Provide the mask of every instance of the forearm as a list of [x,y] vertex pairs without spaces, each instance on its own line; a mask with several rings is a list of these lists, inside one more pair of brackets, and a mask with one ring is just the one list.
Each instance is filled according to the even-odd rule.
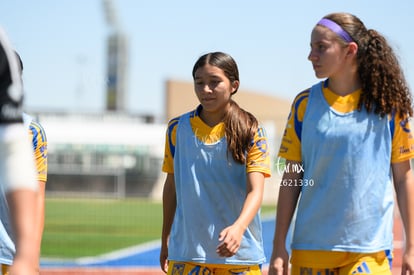
[[414,180],[412,175],[408,175],[407,180],[396,184],[396,194],[399,208],[401,217],[403,222],[405,232],[406,248],[408,250],[412,250],[414,253]]
[[162,236],[161,240],[163,244],[167,244],[171,229],[173,222],[176,209],[176,195],[174,179],[174,174],[168,174],[163,190],[163,219],[162,232]]
[[248,174],[247,192],[245,201],[241,212],[234,224],[239,225],[244,231],[248,227],[251,222],[258,212],[262,204],[263,197],[264,181],[264,174],[257,172],[252,172]]
[[16,249],[16,259],[25,259],[33,263],[33,269],[36,265],[38,252],[36,248],[36,239],[35,239],[32,226],[35,221],[35,208],[36,192],[28,189],[17,189],[19,190],[12,191],[7,194],[7,198],[10,209],[10,213],[12,220],[14,232]]
[[[277,206],[276,221],[276,226],[273,243],[275,249],[277,250],[285,247],[286,237],[294,214],[301,188],[300,186],[287,186],[281,185],[279,189],[278,202]],[[302,174],[290,173],[291,174],[285,173],[282,182],[286,179],[298,179],[302,177]]]
[[44,228],[45,212],[45,184],[47,184],[43,181],[38,181],[39,185],[38,194],[37,192],[36,201],[36,210],[35,231],[36,241],[39,255],[39,259],[41,255],[41,245]]
[[410,159],[402,162],[392,164],[393,179],[396,195],[401,217],[403,222],[406,238],[406,245],[405,249],[406,253],[414,255],[414,188],[414,180],[413,171],[411,170]]

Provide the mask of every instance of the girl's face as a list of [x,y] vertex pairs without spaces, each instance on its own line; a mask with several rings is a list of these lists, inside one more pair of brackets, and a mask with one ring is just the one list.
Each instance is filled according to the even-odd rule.
[[225,111],[228,106],[231,96],[238,88],[239,82],[234,80],[232,83],[221,68],[207,64],[202,67],[198,68],[195,73],[194,84],[195,92],[201,105],[202,105],[204,111],[208,113],[224,114]]
[[347,49],[348,47],[340,43],[335,33],[328,29],[324,27],[320,26],[316,26],[313,30],[311,36],[311,50],[308,57],[309,61],[311,61],[316,77],[321,78],[335,77],[335,76],[344,72],[347,67],[345,63],[346,56],[348,51]]

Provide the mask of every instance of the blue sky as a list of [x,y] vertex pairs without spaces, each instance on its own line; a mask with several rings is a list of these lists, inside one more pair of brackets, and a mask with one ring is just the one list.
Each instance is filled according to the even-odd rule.
[[[414,88],[414,37],[412,28],[414,24],[414,1],[364,0],[333,1],[323,0],[282,1],[268,0],[249,1],[243,0],[215,0],[205,1],[183,0],[178,1],[168,0],[114,0],[120,26],[129,38],[130,53],[128,83],[128,109],[131,113],[163,115],[165,79],[191,81],[191,69],[197,58],[206,52],[219,50],[227,52],[235,58],[239,66],[242,88],[291,100],[299,92],[317,81],[307,57],[311,30],[317,21],[328,13],[342,11],[353,13],[360,17],[368,28],[376,29],[387,38],[399,56],[410,86]],[[26,93],[25,106],[27,110],[55,110],[101,112],[105,107],[106,63],[105,49],[108,30],[101,0],[5,0],[0,2],[0,24],[8,33],[13,44],[22,57],[24,64],[24,78]]]

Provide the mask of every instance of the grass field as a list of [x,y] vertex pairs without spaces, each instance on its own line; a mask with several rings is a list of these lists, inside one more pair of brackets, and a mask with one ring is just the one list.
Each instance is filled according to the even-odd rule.
[[[42,244],[42,257],[73,258],[98,255],[149,241],[160,239],[162,222],[162,203],[143,199],[126,199],[122,200],[114,199],[92,199],[88,198],[76,199],[54,198],[46,198],[46,211],[45,226]],[[263,206],[262,211],[263,214],[268,214],[275,211],[274,206]]]
[[42,244],[42,257],[58,257],[69,258],[87,256],[91,256],[123,248],[159,238],[161,230],[162,218],[162,204],[144,200],[133,200],[128,199],[124,200],[96,199],[46,199],[46,211],[45,226]]

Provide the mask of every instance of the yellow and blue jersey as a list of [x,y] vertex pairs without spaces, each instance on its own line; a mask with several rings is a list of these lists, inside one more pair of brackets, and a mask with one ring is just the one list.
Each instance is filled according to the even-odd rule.
[[34,154],[37,173],[37,180],[47,182],[47,171],[48,167],[47,156],[47,139],[46,134],[42,125],[35,120],[30,116],[24,113],[23,114],[23,119],[26,126],[28,128],[30,141],[33,147],[33,152]]
[[[260,213],[257,212],[245,230],[237,253],[231,257],[220,257],[216,251],[219,241],[219,235],[222,230],[232,224],[239,216],[244,206],[247,193],[248,172],[261,172],[266,176],[270,176],[266,137],[261,128],[252,142],[253,148],[246,152],[247,158],[247,164],[237,163],[228,152],[227,141],[224,134],[224,124],[210,128],[205,126],[199,118],[197,110],[181,115],[177,122],[173,120],[170,125],[175,134],[171,136],[167,134],[168,160],[173,159],[172,170],[168,173],[174,173],[175,189],[177,204],[169,240],[168,259],[180,262],[191,262],[215,264],[244,265],[255,265],[262,264],[265,259],[261,229]],[[194,120],[198,120],[199,125],[203,128],[194,128]],[[187,230],[196,227],[200,230]],[[164,162],[164,170],[166,166]]]
[[[247,155],[247,159],[246,163],[247,173],[252,172],[262,172],[266,177],[270,177],[271,174],[270,169],[270,158],[266,136],[262,127],[260,127],[254,137],[253,144]],[[225,136],[225,126],[223,122],[211,127],[204,123],[199,116],[199,107],[190,114],[190,122],[194,133],[197,138],[207,144],[213,144],[217,142]],[[174,173],[174,160],[175,148],[177,141],[176,133],[179,117],[171,120],[168,125],[165,142],[165,153],[162,171],[168,173]]]
[[[286,159],[299,162],[302,160],[301,153],[301,129],[308,101],[310,89],[308,89],[298,94],[294,100],[292,105],[279,152],[279,156]],[[391,162],[394,163],[403,161],[414,157],[414,140],[408,119],[402,119],[399,115],[389,116],[390,122],[390,126],[392,133],[392,149]],[[324,85],[323,90],[323,94],[326,100],[331,107],[339,112],[346,113],[357,110],[357,105],[362,91],[358,90],[346,96],[341,96],[337,95]]]
[[[408,121],[396,115],[381,118],[364,110],[356,112],[359,99],[363,91],[358,90],[346,96],[338,96],[322,83],[298,94],[292,105],[279,153],[280,157],[290,160],[302,162],[305,172],[303,177],[310,177],[314,183],[309,187],[304,187],[300,198],[295,226],[295,236],[292,247],[292,264],[309,264],[309,267],[322,268],[329,268],[344,259],[352,259],[360,257],[360,253],[372,253],[372,257],[390,258],[390,250],[392,246],[392,236],[393,194],[390,182],[390,164],[411,159],[414,155],[414,142]],[[369,240],[376,237],[376,241],[368,243],[360,240]],[[335,238],[327,237],[334,230]],[[352,220],[342,225],[346,218]],[[371,170],[368,177],[361,177]],[[311,234],[302,233],[309,229]],[[377,232],[377,236],[369,232]],[[304,240],[303,236],[312,240]],[[358,225],[360,230],[354,230]],[[317,225],[311,225],[314,221]],[[328,233],[323,232],[326,228]],[[339,227],[340,229],[329,229]]]

